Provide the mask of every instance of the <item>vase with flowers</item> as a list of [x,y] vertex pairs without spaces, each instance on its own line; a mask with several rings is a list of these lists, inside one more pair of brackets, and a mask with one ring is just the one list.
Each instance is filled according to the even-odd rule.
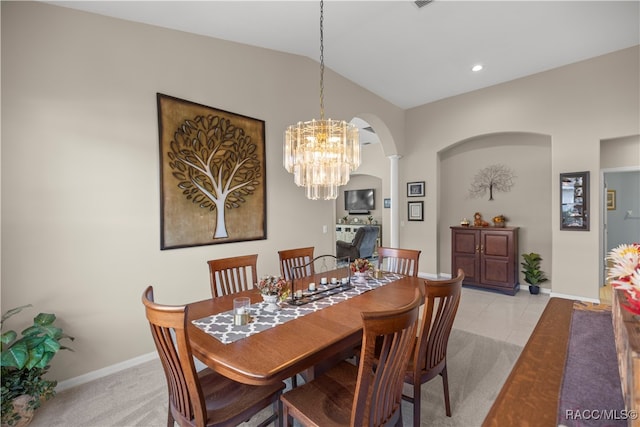
[[608,271],[607,279],[611,280],[611,284],[613,288],[622,290],[628,304],[622,306],[635,315],[640,315],[640,243],[633,243],[631,244],[622,244],[610,251],[607,256],[607,260],[612,264]]
[[370,261],[366,259],[356,258],[350,265],[351,272],[355,275],[358,282],[364,282],[370,271],[374,268]]
[[265,308],[266,311],[273,312],[279,310],[278,301],[286,298],[288,292],[288,288],[286,280],[280,276],[273,276],[269,275],[261,278],[256,287],[260,290],[264,301],[268,304]]

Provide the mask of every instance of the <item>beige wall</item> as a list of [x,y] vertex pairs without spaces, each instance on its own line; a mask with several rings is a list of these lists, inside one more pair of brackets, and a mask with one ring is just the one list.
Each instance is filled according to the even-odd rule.
[[600,152],[602,169],[632,167],[639,166],[640,152],[640,135],[610,139],[603,140],[601,146]]
[[[439,271],[451,274],[451,258],[446,256],[451,250],[450,227],[459,224],[464,217],[473,222],[474,212],[480,212],[489,224],[494,216],[502,214],[507,218],[507,225],[519,227],[519,253],[537,252],[544,258],[540,266],[551,280],[542,285],[547,288],[553,288],[551,233],[552,224],[551,205],[551,137],[543,135],[509,132],[505,133],[479,136],[447,149],[440,154],[440,174],[439,178],[441,198],[438,211],[441,219],[438,230],[441,237],[437,253],[441,254]],[[494,192],[493,196],[494,200],[489,200],[489,194],[478,198],[469,198],[468,191],[475,175],[482,169],[495,164],[505,165],[514,172],[513,188],[507,192]],[[520,283],[526,288],[526,284],[521,278]]]
[[[319,253],[334,252],[334,202],[307,200],[282,166],[283,132],[287,125],[319,116],[318,63],[306,58],[94,15],[35,2],[2,2],[2,311],[31,302],[36,310],[56,312],[63,327],[76,338],[73,353],[65,352],[57,356],[50,375],[59,380],[71,378],[154,351],[140,299],[144,286],[154,284],[158,302],[176,304],[207,298],[210,294],[206,260],[258,252],[258,274],[278,273],[277,249],[314,245]],[[158,136],[156,91],[266,121],[267,195],[267,240],[160,251]],[[327,116],[348,119],[360,114],[380,123],[397,139],[403,135],[403,111],[326,69],[325,102]]]
[[[319,253],[333,252],[336,209],[334,202],[308,201],[282,166],[282,134],[287,125],[318,116],[317,82],[318,64],[310,59],[79,12],[35,2],[2,2],[2,310],[32,302],[36,310],[57,312],[62,326],[76,337],[73,353],[61,353],[53,364],[52,377],[65,380],[154,351],[139,298],[145,285],[154,284],[159,302],[176,304],[209,297],[207,259],[259,252],[258,270],[262,274],[277,272],[277,249],[314,245]],[[382,140],[381,148],[357,173],[381,177],[383,198],[389,195],[389,154],[401,154],[399,187],[401,228],[400,246],[422,249],[421,273],[447,273],[446,228],[471,209],[462,202],[449,205],[458,185],[441,185],[440,154],[463,141],[467,145],[480,136],[509,133],[543,135],[550,139],[551,163],[544,168],[549,188],[532,198],[550,197],[551,241],[554,292],[596,298],[599,213],[592,212],[592,232],[559,232],[557,179],[560,172],[589,170],[598,181],[600,140],[639,134],[638,47],[406,111],[402,111],[327,69],[325,76],[326,116],[345,118],[359,116],[372,125]],[[162,93],[265,120],[267,161],[267,240],[159,251],[159,188],[156,92]],[[425,222],[406,222],[406,181],[426,180]],[[598,184],[593,182],[590,199],[598,201]],[[463,150],[453,162],[470,163]],[[532,229],[523,216],[519,226]],[[485,152],[478,159],[489,160]]]
[[[639,46],[607,55],[408,110],[406,114],[405,143],[407,148],[400,165],[401,183],[419,178],[427,180],[427,195],[425,206],[426,223],[406,223],[401,229],[401,245],[422,248],[421,271],[435,271],[441,265],[445,274],[447,262],[442,258],[451,256],[437,249],[446,245],[440,242],[450,238],[445,227],[456,223],[466,211],[452,212],[454,217],[445,217],[440,209],[445,199],[452,197],[462,198],[467,187],[462,185],[452,194],[442,182],[438,154],[459,143],[479,136],[512,132],[522,132],[549,136],[551,141],[551,165],[544,168],[550,175],[542,178],[551,185],[541,194],[531,194],[533,200],[552,198],[550,204],[552,257],[545,260],[553,270],[553,293],[597,299],[599,281],[600,209],[591,209],[591,232],[559,231],[559,173],[590,170],[591,180],[590,200],[596,204],[601,200],[599,180],[600,158],[600,140],[640,134],[639,83]],[[522,218],[516,225],[532,230],[534,218]],[[490,158],[480,157],[486,164],[494,162]],[[629,161],[640,164],[640,158]]]

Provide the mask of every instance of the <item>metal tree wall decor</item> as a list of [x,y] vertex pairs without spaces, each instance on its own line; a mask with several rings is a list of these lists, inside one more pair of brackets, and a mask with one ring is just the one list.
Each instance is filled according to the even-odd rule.
[[481,170],[476,174],[469,190],[469,196],[472,198],[477,198],[485,195],[488,190],[489,192],[489,200],[493,200],[493,195],[494,191],[499,192],[508,192],[514,184],[515,175],[511,169],[501,164],[489,166]]
[[251,118],[174,98],[163,94],[157,94],[160,135],[162,226],[161,248],[165,249],[236,241],[266,239],[266,205],[264,121]]

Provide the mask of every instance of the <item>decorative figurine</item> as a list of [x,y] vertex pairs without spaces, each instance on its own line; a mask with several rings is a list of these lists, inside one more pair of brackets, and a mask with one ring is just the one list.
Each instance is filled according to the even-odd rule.
[[477,211],[474,215],[474,226],[477,227],[488,227],[489,225],[489,223],[488,222],[483,220],[482,217],[482,215],[478,212]]

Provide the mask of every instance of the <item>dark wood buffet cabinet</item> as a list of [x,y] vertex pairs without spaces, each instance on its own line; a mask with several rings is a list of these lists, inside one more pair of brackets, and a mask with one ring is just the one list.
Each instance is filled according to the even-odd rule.
[[519,280],[518,263],[519,259],[518,246],[518,227],[471,227],[456,226],[451,228],[451,253],[452,275],[460,268],[465,272],[465,279],[463,284],[490,289],[513,295],[519,290]]

